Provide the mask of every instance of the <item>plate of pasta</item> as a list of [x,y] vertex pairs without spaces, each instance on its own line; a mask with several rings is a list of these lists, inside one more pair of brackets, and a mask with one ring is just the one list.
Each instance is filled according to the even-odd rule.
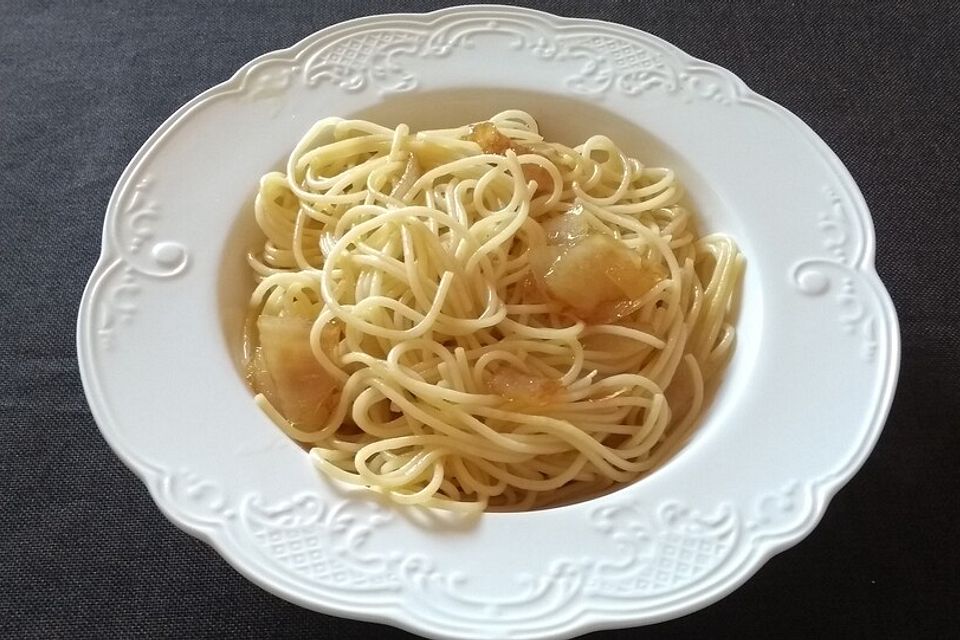
[[209,543],[250,580],[283,598],[323,613],[387,623],[434,638],[568,638],[594,629],[643,625],[692,612],[728,594],[772,556],[803,539],[873,448],[890,405],[899,367],[897,316],[873,267],[874,241],[870,214],[850,174],[820,138],[787,110],[752,92],[729,71],[691,57],[653,35],[622,26],[510,7],[479,6],[352,20],[317,32],[288,49],[265,54],[182,107],[149,138],[122,175],[107,208],[102,251],[81,302],[77,331],[79,363],[90,408],[110,446],[140,476],[170,521]]

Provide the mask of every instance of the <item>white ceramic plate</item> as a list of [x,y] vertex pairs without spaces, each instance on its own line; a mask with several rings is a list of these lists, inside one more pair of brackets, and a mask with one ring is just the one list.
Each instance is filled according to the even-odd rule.
[[[178,526],[212,544],[233,566],[262,587],[290,601],[326,613],[384,622],[437,638],[560,638],[596,629],[652,623],[691,612],[728,594],[774,554],[799,541],[814,528],[831,496],[856,472],[878,438],[894,389],[900,357],[896,313],[873,268],[874,238],[868,210],[852,178],[827,146],[793,114],[752,92],[730,72],[695,59],[651,35],[627,27],[506,7],[461,7],[423,15],[378,16],[354,20],[318,32],[289,49],[264,55],[181,108],[153,134],[123,173],[107,209],[102,254],[82,299],[78,323],[78,357],[90,407],[109,444],[144,481],[161,509]],[[237,369],[241,317],[252,283],[243,255],[257,236],[250,209],[260,175],[278,166],[308,126],[325,115],[359,116],[390,124],[436,127],[477,120],[505,108],[525,108],[537,117],[547,138],[575,143],[594,133],[606,133],[648,163],[675,167],[706,227],[733,234],[748,258],[736,352],[715,399],[692,441],[665,467],[638,483],[596,500],[541,512],[487,515],[466,527],[429,512],[390,507],[361,492],[339,489],[313,469],[304,451],[290,441],[257,409]]]

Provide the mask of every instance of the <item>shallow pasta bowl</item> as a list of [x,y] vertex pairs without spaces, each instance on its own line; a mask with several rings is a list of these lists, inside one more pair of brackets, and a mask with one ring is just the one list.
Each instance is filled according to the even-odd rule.
[[[873,268],[874,238],[869,212],[852,178],[828,147],[793,114],[752,92],[732,74],[636,29],[595,21],[566,19],[519,8],[484,6],[354,20],[320,31],[291,48],[258,57],[228,81],[192,99],[154,133],[124,171],[107,209],[102,253],[82,299],[78,321],[78,355],[88,401],[108,443],[145,482],[162,511],[179,527],[209,542],[245,576],[285,599],[322,612],[387,623],[437,638],[567,638],[589,630],[656,622],[696,610],[731,592],[774,554],[796,543],[814,528],[832,495],[854,474],[872,449],[890,406],[900,360],[895,311]],[[278,166],[311,123],[329,114],[432,129],[474,121],[511,107],[534,113],[546,138],[573,144],[597,133],[607,134],[647,164],[674,167],[704,228],[732,234],[747,257],[734,356],[694,436],[661,470],[616,492],[574,505],[526,513],[489,513],[470,521],[384,503],[362,491],[341,489],[316,472],[305,451],[291,441],[255,406],[238,368],[242,319],[253,282],[243,259],[259,235],[250,213],[260,175]]]

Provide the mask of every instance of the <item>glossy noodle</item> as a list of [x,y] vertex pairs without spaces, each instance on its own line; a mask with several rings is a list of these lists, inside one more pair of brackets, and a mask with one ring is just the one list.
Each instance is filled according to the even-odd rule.
[[727,362],[735,340],[729,313],[745,262],[732,239],[722,234],[699,236],[672,169],[646,167],[601,134],[574,148],[543,141],[530,114],[507,110],[483,122],[452,129],[411,133],[404,124],[392,129],[364,121],[327,118],[317,123],[292,151],[284,171],[263,176],[254,210],[267,241],[249,260],[257,278],[246,327],[249,380],[259,404],[289,436],[308,447],[314,464],[332,477],[388,494],[396,502],[471,511],[531,509],[583,499],[650,473],[683,443],[700,414],[706,389]]

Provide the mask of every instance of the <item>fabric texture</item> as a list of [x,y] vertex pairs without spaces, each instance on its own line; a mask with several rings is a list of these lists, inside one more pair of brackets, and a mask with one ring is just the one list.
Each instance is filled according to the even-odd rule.
[[[75,317],[82,289],[99,253],[103,212],[121,170],[150,133],[175,109],[261,53],[288,46],[317,29],[360,15],[391,11],[424,11],[448,5],[443,2],[160,2],[0,0],[0,460],[0,636],[6,638],[155,637],[325,638],[412,637],[404,631],[316,614],[280,600],[246,581],[205,544],[179,531],[160,514],[141,483],[119,462],[101,437],[87,408],[76,365]],[[593,17],[639,27],[735,72],[755,90],[794,111],[828,142],[856,178],[873,213],[877,235],[877,265],[901,316],[903,359],[898,393],[883,437],[859,474],[841,491],[810,538],[769,562],[743,586],[715,605],[681,619],[642,629],[600,632],[590,638],[791,637],[934,637],[960,628],[960,516],[957,496],[960,492],[960,295],[960,160],[960,5],[954,2],[817,2],[552,0],[525,4],[564,15]]]

